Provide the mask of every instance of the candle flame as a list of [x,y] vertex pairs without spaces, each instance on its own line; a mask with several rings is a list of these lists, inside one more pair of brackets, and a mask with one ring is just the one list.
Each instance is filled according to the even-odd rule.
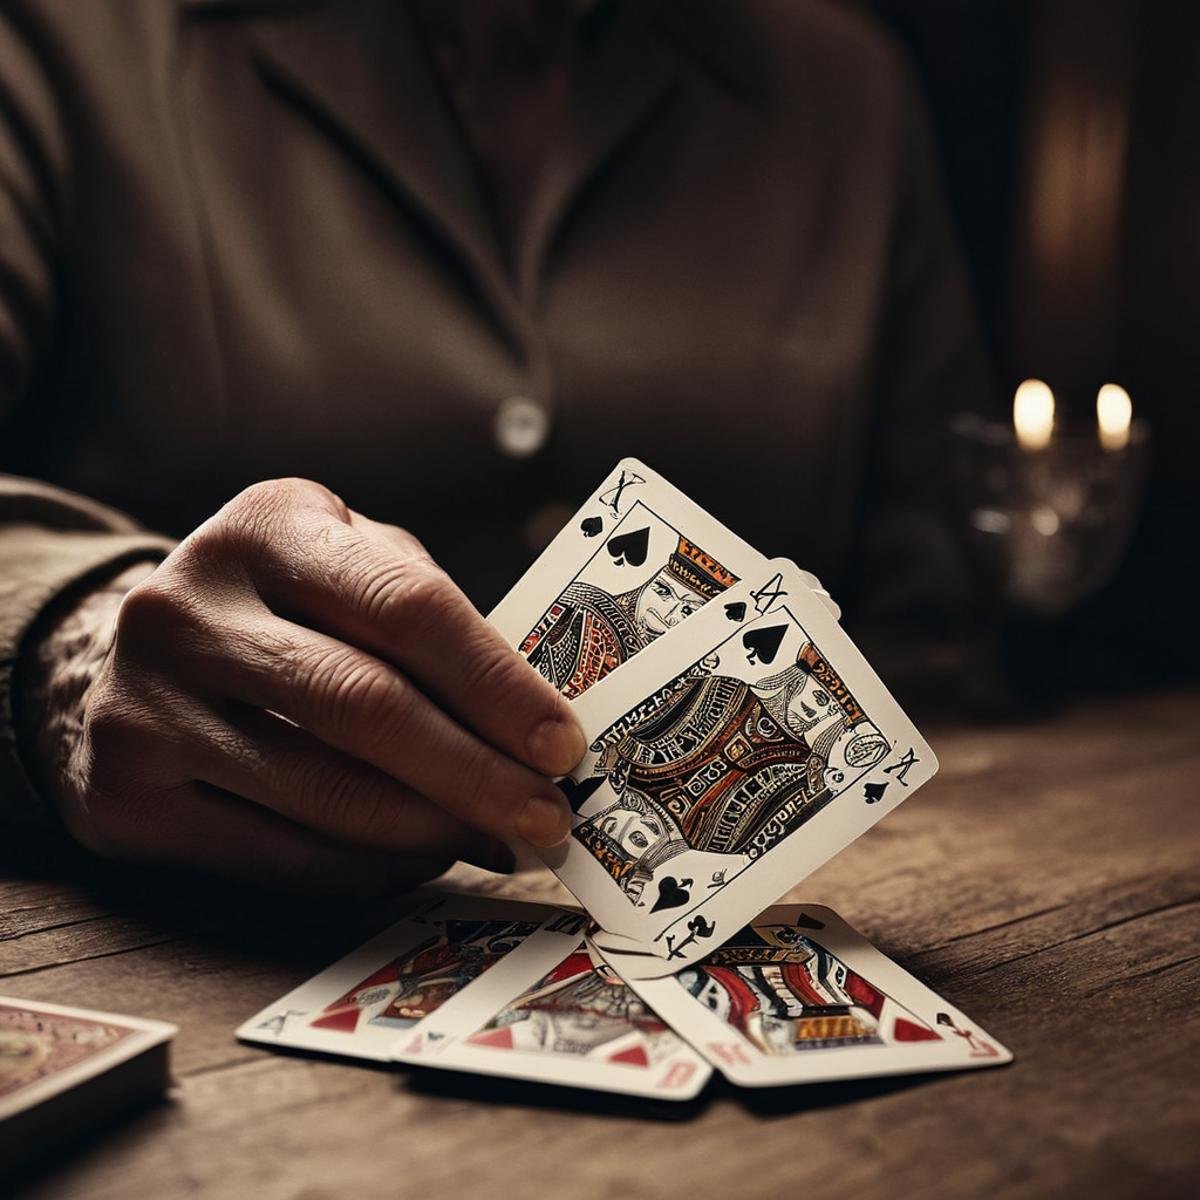
[[1041,450],[1047,447],[1051,439],[1054,424],[1055,404],[1053,393],[1047,384],[1038,379],[1029,379],[1022,382],[1016,390],[1013,406],[1013,420],[1018,442],[1024,450]]
[[1114,384],[1105,384],[1098,391],[1096,405],[1100,441],[1103,448],[1108,451],[1118,451],[1124,449],[1129,442],[1132,413],[1131,397],[1124,388]]

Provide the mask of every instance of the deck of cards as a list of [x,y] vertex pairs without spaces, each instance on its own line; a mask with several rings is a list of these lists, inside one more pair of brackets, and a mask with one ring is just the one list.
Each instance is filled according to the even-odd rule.
[[1002,1064],[1012,1055],[822,906],[772,906],[777,899],[916,791],[938,768],[933,753],[838,623],[841,612],[813,576],[784,559],[767,560],[641,462],[622,460],[489,617],[511,644],[572,703],[591,744],[581,764],[559,783],[575,814],[571,838],[542,858],[580,903],[577,910],[450,895],[431,902],[240,1027],[243,1040],[681,1101],[697,1094],[715,1069],[738,1086],[766,1086]]
[[169,1045],[177,1027],[162,1022],[0,996],[0,1177],[20,1161],[33,1158],[65,1139],[75,1136],[163,1093],[169,1082]]

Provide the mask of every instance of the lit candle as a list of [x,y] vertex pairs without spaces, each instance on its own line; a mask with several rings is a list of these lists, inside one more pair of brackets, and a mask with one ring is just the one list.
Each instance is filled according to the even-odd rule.
[[1016,390],[1013,406],[1013,420],[1018,442],[1024,450],[1033,451],[1045,449],[1050,442],[1054,425],[1055,403],[1053,394],[1049,386],[1040,380],[1030,379],[1021,383]]
[[1114,384],[1105,384],[1098,391],[1096,405],[1100,443],[1105,451],[1119,451],[1124,449],[1129,442],[1132,413],[1131,399],[1126,389]]

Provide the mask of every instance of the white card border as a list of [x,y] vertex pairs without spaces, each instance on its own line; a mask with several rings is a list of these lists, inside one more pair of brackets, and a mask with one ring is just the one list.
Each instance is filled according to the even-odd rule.
[[[884,993],[940,1032],[934,1015],[945,1011],[958,1026],[971,1030],[997,1050],[995,1057],[971,1055],[965,1038],[954,1034],[937,1043],[811,1049],[786,1057],[766,1057],[724,1021],[696,1002],[673,976],[626,981],[661,1016],[733,1083],[742,1087],[764,1087],[998,1066],[1013,1061],[1013,1053],[968,1017],[881,952],[834,911],[820,904],[790,904],[773,906],[752,920],[757,923],[794,923],[802,912],[824,923],[825,928],[806,933]],[[731,1064],[711,1049],[713,1043],[737,1042],[753,1060],[749,1068]]]
[[514,648],[534,628],[581,567],[577,551],[580,536],[575,522],[583,511],[600,503],[599,496],[616,485],[623,471],[636,472],[645,480],[630,491],[628,507],[596,541],[597,549],[604,544],[638,501],[672,526],[683,529],[690,540],[688,529],[703,526],[706,535],[694,542],[741,580],[764,563],[765,557],[647,465],[632,457],[622,458],[487,617]]

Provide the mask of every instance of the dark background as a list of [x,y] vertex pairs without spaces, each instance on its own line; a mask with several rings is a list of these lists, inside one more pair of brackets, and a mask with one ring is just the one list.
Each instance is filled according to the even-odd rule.
[[1098,662],[1097,648],[1119,644],[1124,678],[1195,678],[1200,672],[1200,637],[1189,628],[1200,571],[1196,532],[1200,495],[1193,459],[1200,432],[1200,302],[1200,5],[1190,0],[874,0],[866,5],[905,43],[921,74],[941,147],[947,186],[973,283],[974,297],[1005,392],[1030,375],[1046,380],[1055,391],[1060,413],[1091,421],[1099,384],[1117,382],[1131,392],[1135,416],[1149,421],[1154,442],[1144,508],[1130,551],[1112,581],[1055,631],[1081,675],[1112,673],[1112,661]]

